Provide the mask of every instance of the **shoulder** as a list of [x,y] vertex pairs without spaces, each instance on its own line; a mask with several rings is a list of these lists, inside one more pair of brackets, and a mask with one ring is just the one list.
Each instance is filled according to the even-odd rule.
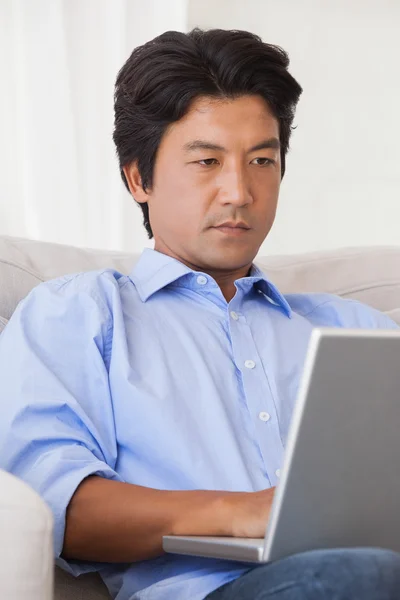
[[112,269],[102,269],[100,270],[88,271],[66,275],[44,282],[37,287],[47,287],[57,292],[69,294],[69,293],[84,292],[91,294],[99,293],[100,295],[106,293],[111,288],[118,288],[128,277]]
[[285,296],[289,304],[294,312],[305,318],[317,326],[326,326],[352,328],[363,328],[368,329],[372,328],[395,329],[399,326],[383,313],[358,301],[351,299],[346,299],[330,294],[316,294],[289,294]]
[[111,313],[113,307],[119,300],[119,292],[127,277],[112,269],[103,269],[66,275],[61,277],[44,282],[35,287],[21,303],[22,308],[38,309],[45,311],[68,305],[78,308],[78,313],[82,310],[97,307],[102,313]]
[[68,275],[42,283],[36,287],[20,302],[0,337],[0,352],[7,354],[9,348],[17,348],[21,356],[26,355],[33,364],[35,355],[40,354],[45,364],[69,364],[80,357],[82,364],[91,357],[92,361],[99,351],[107,367],[110,360],[115,323],[122,311],[120,289],[126,277],[113,270],[102,270]]

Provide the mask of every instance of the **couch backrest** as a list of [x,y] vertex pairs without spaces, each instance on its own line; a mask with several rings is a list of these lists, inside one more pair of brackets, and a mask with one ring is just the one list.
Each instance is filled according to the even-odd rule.
[[[258,256],[256,262],[283,293],[296,292],[327,292],[350,298],[355,298],[388,314],[400,324],[400,247],[369,247],[367,248],[351,248],[294,255],[268,257]],[[114,268],[123,273],[129,273],[138,258],[138,254],[84,249],[23,239],[0,236],[0,333],[20,300],[38,283],[64,274],[108,267]]]

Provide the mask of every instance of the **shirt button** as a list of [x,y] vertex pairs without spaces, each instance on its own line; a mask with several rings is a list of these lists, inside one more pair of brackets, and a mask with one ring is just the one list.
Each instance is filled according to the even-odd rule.
[[256,365],[254,361],[252,360],[246,360],[244,364],[245,364],[245,367],[249,369],[253,369]]
[[259,416],[259,419],[265,422],[269,420],[270,419],[270,415],[266,412],[260,412],[258,416]]
[[238,314],[234,311],[231,311],[230,314],[233,320],[237,321],[239,318]]
[[275,473],[278,478],[280,478],[281,472],[280,468],[279,470],[278,468],[275,472]]
[[207,278],[205,276],[201,275],[200,274],[197,278],[197,283],[200,285],[205,285],[207,282]]

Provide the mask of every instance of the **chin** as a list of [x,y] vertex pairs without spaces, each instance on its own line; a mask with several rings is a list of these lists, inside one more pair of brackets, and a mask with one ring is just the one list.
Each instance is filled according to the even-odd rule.
[[244,267],[252,263],[257,254],[257,251],[250,251],[250,250],[239,252],[240,251],[234,252],[226,250],[220,250],[213,252],[212,247],[207,251],[206,256],[203,256],[203,261],[210,266],[208,267],[218,270],[222,269],[223,270],[233,271]]

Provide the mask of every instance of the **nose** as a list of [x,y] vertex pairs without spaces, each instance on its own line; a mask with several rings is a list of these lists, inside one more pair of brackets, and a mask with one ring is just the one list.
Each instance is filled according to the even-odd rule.
[[228,170],[228,169],[220,174],[219,191],[219,199],[222,204],[231,204],[237,207],[245,206],[253,202],[249,181],[244,169],[238,166]]

